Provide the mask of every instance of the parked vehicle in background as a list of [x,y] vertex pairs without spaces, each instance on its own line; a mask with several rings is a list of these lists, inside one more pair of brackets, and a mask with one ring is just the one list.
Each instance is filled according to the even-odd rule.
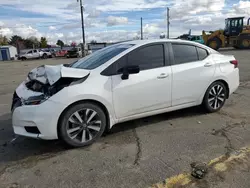
[[202,36],[200,35],[191,35],[189,38],[190,41],[197,42],[203,44],[204,44],[204,41]]
[[68,50],[67,54],[67,58],[80,57],[82,57],[82,52],[81,47],[73,47],[72,49]]
[[25,52],[19,54],[19,55],[18,59],[23,61],[29,59],[39,59],[41,58],[46,59],[52,55],[50,54],[52,53],[41,50],[37,49],[32,49],[34,50],[29,50]]
[[160,39],[156,40],[147,40],[131,41],[112,45],[97,51],[85,58],[80,59],[71,64],[52,66],[46,65],[35,68],[28,74],[28,78],[23,81],[14,92],[12,106],[12,123],[15,134],[48,140],[59,139],[72,146],[77,147],[85,146],[94,143],[106,131],[118,123],[180,109],[201,105],[208,112],[215,112],[220,110],[230,96],[239,86],[239,75],[238,62],[233,55],[224,55],[202,44],[184,40],[171,40]]
[[58,57],[66,57],[67,56],[67,52],[69,51],[66,50],[59,50],[55,52],[55,56]]
[[41,51],[45,52],[49,53],[47,55],[51,58],[56,57],[55,50],[53,49],[46,49]]

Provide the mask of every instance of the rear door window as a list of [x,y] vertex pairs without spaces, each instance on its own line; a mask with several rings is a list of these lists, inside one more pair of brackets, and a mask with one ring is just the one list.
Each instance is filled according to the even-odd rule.
[[172,44],[173,52],[174,54],[175,64],[180,64],[192,62],[200,60],[197,54],[196,47],[192,45],[184,44]]

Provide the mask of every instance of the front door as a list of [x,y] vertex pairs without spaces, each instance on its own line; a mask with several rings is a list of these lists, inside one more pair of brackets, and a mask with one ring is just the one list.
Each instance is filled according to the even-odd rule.
[[172,65],[173,78],[172,97],[172,105],[175,106],[184,104],[193,103],[197,102],[198,100],[204,93],[214,75],[215,71],[215,65],[212,59],[208,54],[207,50],[202,48],[191,45],[183,44],[172,44],[172,47],[174,55],[174,65]]
[[116,62],[118,68],[124,67],[124,65],[138,65],[140,68],[140,72],[137,74],[131,74],[127,80],[121,80],[121,74],[119,74],[112,76],[112,83],[113,101],[116,117],[119,119],[159,109],[165,108],[171,106],[171,82],[172,78],[171,67],[167,65],[165,55],[165,49],[163,44],[153,44],[141,47],[138,49],[131,52]]
[[32,59],[33,57],[33,50],[31,50],[27,52],[26,58],[28,59]]

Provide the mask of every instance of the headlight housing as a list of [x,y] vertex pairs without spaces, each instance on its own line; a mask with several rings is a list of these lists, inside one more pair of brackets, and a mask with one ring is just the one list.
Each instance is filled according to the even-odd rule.
[[48,97],[44,95],[41,95],[37,96],[32,96],[27,99],[22,101],[23,104],[26,105],[38,105],[42,103],[48,99],[50,97]]

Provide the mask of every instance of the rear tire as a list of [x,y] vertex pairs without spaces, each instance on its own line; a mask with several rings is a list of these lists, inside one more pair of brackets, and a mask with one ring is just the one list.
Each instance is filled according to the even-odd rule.
[[58,132],[59,138],[65,142],[68,145],[72,147],[81,147],[85,146],[90,145],[100,138],[105,130],[106,126],[106,116],[102,109],[97,105],[93,103],[85,102],[82,103],[73,105],[64,113],[62,118],[58,126]]
[[206,111],[210,113],[216,112],[220,110],[224,105],[226,101],[228,94],[228,90],[225,85],[225,84],[220,81],[215,81],[217,82],[212,83],[208,88],[206,92],[203,100],[203,104],[202,104]]
[[207,46],[208,46],[213,49],[215,50],[219,50],[217,49],[221,48],[222,44],[221,40],[217,37],[216,37],[209,39],[207,42]]

